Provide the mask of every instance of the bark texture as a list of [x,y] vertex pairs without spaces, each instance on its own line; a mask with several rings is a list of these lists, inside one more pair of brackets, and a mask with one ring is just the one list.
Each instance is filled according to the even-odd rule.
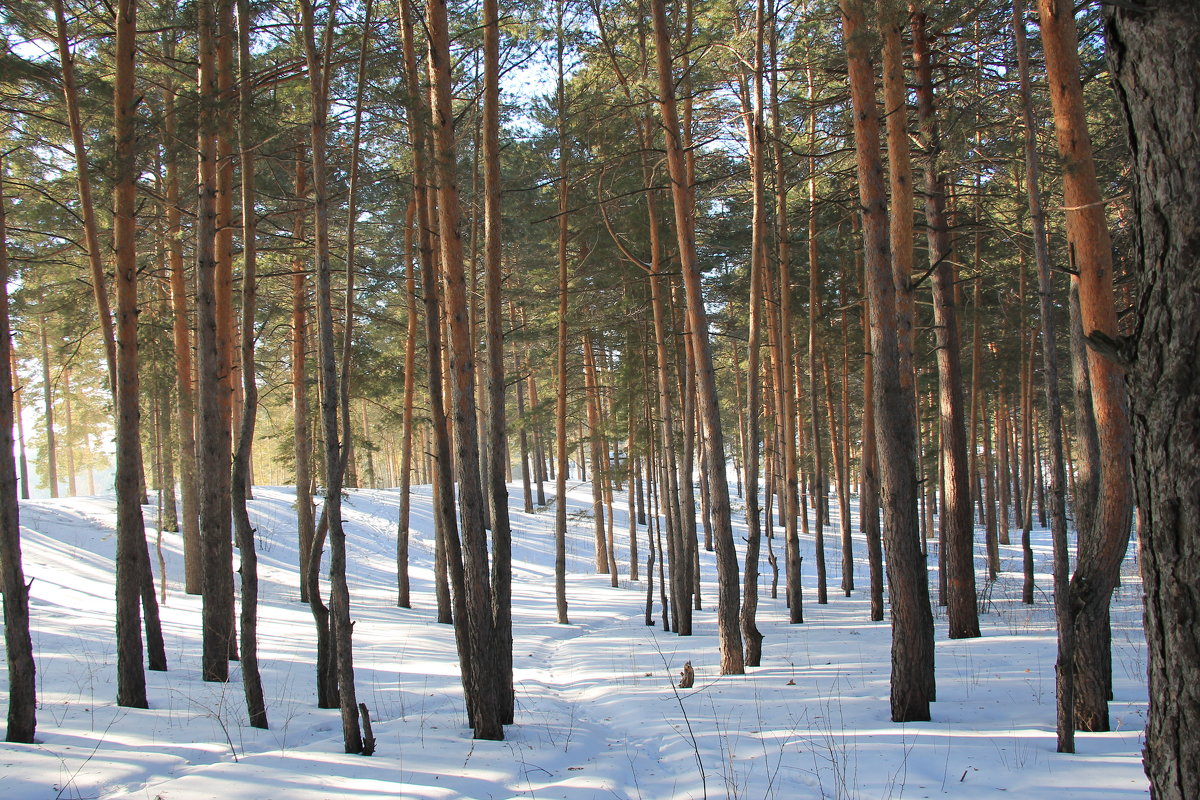
[[1109,58],[1133,156],[1135,257],[1139,295],[1138,319],[1130,377],[1135,445],[1135,484],[1143,522],[1142,562],[1149,666],[1150,704],[1144,764],[1155,800],[1179,800],[1200,796],[1200,631],[1195,624],[1200,605],[1200,368],[1195,357],[1200,348],[1200,214],[1194,199],[1200,191],[1200,18],[1195,5],[1154,0],[1137,6],[1106,8]]

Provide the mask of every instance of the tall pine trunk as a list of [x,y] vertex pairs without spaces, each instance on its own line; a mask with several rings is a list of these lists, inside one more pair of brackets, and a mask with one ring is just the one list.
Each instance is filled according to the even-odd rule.
[[[1077,567],[1070,586],[1071,607],[1075,611],[1076,659],[1075,711],[1077,728],[1092,731],[1109,731],[1108,698],[1110,659],[1107,637],[1109,607],[1129,538],[1133,498],[1130,465],[1132,447],[1124,368],[1110,357],[1090,348],[1087,357],[1099,445],[1100,485],[1093,530],[1081,531]],[[1068,245],[1077,277],[1083,334],[1114,339],[1119,335],[1115,305],[1112,249],[1101,192],[1096,176],[1083,99],[1073,4],[1067,0],[1039,0],[1038,5],[1059,154],[1063,162],[1063,187]]]
[[911,404],[913,395],[902,389],[896,315],[896,288],[892,277],[883,169],[880,156],[879,120],[868,32],[861,0],[840,0],[854,114],[854,127],[859,194],[863,207],[863,227],[871,318],[875,410],[877,414],[879,460],[884,517],[883,522],[892,615],[891,716],[894,722],[929,720],[929,703],[935,700],[933,630],[925,563],[920,553],[916,495],[918,489],[915,466],[915,411]]
[[946,479],[942,484],[946,513],[939,519],[939,528],[946,546],[947,588],[950,638],[971,638],[980,636],[975,582],[972,513],[963,400],[960,337],[949,229],[945,209],[945,182],[938,170],[940,142],[935,112],[932,67],[925,13],[916,13],[913,22],[913,47],[917,79],[918,116],[926,150],[925,181],[925,213],[933,282],[934,317],[936,329],[941,447]]
[[116,9],[116,74],[114,82],[114,104],[115,162],[113,246],[117,301],[117,390],[115,394],[117,417],[117,543],[116,566],[117,608],[116,630],[117,648],[117,705],[148,708],[145,677],[141,662],[143,648],[140,627],[140,590],[144,582],[140,559],[146,557],[145,530],[142,516],[140,475],[141,455],[138,363],[136,227],[135,208],[136,199],[135,68],[136,0],[119,0]]
[[667,142],[667,154],[681,266],[686,292],[689,336],[695,348],[697,395],[705,445],[705,464],[711,489],[711,505],[716,553],[718,586],[717,623],[722,674],[742,674],[744,670],[741,633],[739,627],[740,598],[737,557],[733,538],[722,426],[717,399],[714,368],[695,242],[695,204],[677,112],[670,45],[664,0],[651,0],[651,8],[655,37],[659,101]]
[[504,739],[500,664],[495,633],[485,525],[475,387],[475,351],[471,336],[456,173],[456,147],[451,96],[452,82],[447,9],[443,0],[433,0],[427,7],[427,26],[429,33],[429,67],[433,98],[434,170],[437,177],[439,250],[450,333],[450,369],[453,392],[455,461],[458,484],[458,506],[461,522],[461,555],[464,574],[466,617],[456,619],[456,632],[470,640],[471,662],[464,670],[469,715],[476,739]]

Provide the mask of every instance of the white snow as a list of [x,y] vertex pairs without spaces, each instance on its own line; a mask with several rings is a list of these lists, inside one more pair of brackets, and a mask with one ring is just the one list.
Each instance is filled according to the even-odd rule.
[[[1021,606],[1019,533],[1002,551],[1005,572],[994,585],[979,584],[986,603],[981,639],[947,641],[944,610],[936,608],[938,698],[929,723],[894,724],[888,720],[889,625],[869,622],[865,546],[855,524],[856,592],[841,596],[838,516],[826,532],[831,602],[816,605],[812,538],[804,536],[805,624],[789,626],[783,599],[770,600],[765,548],[759,626],[765,635],[763,665],[744,676],[719,676],[713,609],[713,554],[701,551],[705,601],[690,639],[670,634],[644,624],[645,583],[628,581],[626,500],[615,497],[620,587],[593,573],[590,486],[571,482],[568,553],[570,625],[554,625],[552,510],[521,514],[520,485],[510,487],[514,543],[514,613],[517,719],[503,742],[473,741],[466,727],[452,629],[435,622],[429,486],[414,487],[412,556],[413,611],[395,608],[396,490],[351,490],[345,502],[358,698],[370,708],[379,749],[372,758],[343,754],[338,711],[315,708],[313,617],[298,601],[293,493],[285,488],[257,488],[250,512],[257,530],[262,585],[259,649],[271,728],[261,731],[248,727],[237,666],[228,685],[200,680],[200,600],[182,593],[182,549],[179,534],[163,534],[170,593],[162,612],[170,672],[147,672],[150,710],[115,706],[113,566],[115,507],[112,497],[24,501],[21,516],[26,576],[33,580],[31,610],[39,693],[37,745],[0,745],[0,799],[121,798],[144,800],[328,800],[344,798],[643,798],[830,798],[1021,797],[1026,800],[1143,798],[1149,794],[1140,759],[1146,702],[1140,583],[1131,555],[1113,605],[1113,733],[1077,735],[1078,755],[1056,754],[1054,731],[1054,638],[1047,530],[1034,529],[1039,588],[1035,607]],[[694,688],[673,688],[685,660],[696,668]],[[147,506],[148,536],[154,544],[153,506]],[[645,528],[638,528],[644,578]],[[784,555],[778,527],[775,552]]]

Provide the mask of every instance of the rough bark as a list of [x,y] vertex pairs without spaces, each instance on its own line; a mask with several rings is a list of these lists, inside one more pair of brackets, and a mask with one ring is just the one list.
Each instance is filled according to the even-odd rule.
[[1133,156],[1133,210],[1139,311],[1130,376],[1135,448],[1135,482],[1142,523],[1141,569],[1144,578],[1150,691],[1149,719],[1146,731],[1145,766],[1155,800],[1179,800],[1200,796],[1200,643],[1196,624],[1200,529],[1200,377],[1195,356],[1200,344],[1200,217],[1193,199],[1200,190],[1200,73],[1200,20],[1193,5],[1150,0],[1135,7],[1106,7],[1108,56]]
[[746,506],[747,539],[744,578],[744,600],[741,612],[741,632],[745,647],[744,661],[747,666],[760,666],[762,652],[762,635],[756,624],[758,564],[762,531],[759,501],[759,450],[761,405],[760,396],[760,336],[764,273],[768,266],[768,249],[767,201],[764,183],[766,150],[766,138],[764,126],[764,46],[765,0],[758,0],[756,9],[752,90],[752,103],[743,102],[743,114],[751,165],[752,199],[752,245],[751,249],[748,324],[748,373],[746,411],[747,434],[745,438]]
[[229,380],[221,380],[216,287],[217,259],[217,148],[213,110],[217,101],[216,51],[217,0],[205,0],[197,5],[199,36],[199,91],[202,99],[199,126],[199,166],[196,232],[196,302],[198,398],[198,467],[205,479],[201,485],[199,509],[203,566],[203,654],[202,673],[205,680],[222,682],[228,680],[228,656],[232,645],[233,589],[231,570],[231,515],[228,479],[231,460],[231,445],[228,410],[231,401]]

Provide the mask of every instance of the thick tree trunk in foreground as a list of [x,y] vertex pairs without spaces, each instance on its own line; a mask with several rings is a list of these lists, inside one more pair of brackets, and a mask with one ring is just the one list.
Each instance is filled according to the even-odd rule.
[[117,390],[115,394],[117,417],[117,545],[116,564],[118,705],[143,708],[148,707],[144,672],[141,663],[143,650],[140,627],[140,590],[145,580],[139,559],[147,557],[141,503],[141,459],[137,324],[136,216],[135,115],[137,101],[134,84],[136,20],[135,0],[120,0],[116,9],[116,75],[114,83],[114,129],[116,140],[113,241],[117,296]]
[[739,617],[740,595],[737,557],[734,547],[722,427],[719,413],[713,363],[694,235],[694,198],[686,164],[676,107],[670,45],[664,0],[651,0],[655,36],[659,101],[667,142],[667,154],[681,263],[687,300],[689,335],[695,347],[697,390],[705,448],[705,468],[708,472],[718,576],[717,622],[722,674],[743,674],[744,666]]
[[36,729],[36,699],[35,665],[29,623],[29,594],[23,571],[20,536],[16,465],[13,456],[13,363],[7,286],[9,274],[7,248],[6,205],[3,183],[3,159],[0,157],[0,589],[3,593],[3,611],[8,682],[8,701],[6,742],[33,743]]
[[1146,731],[1145,766],[1155,800],[1180,800],[1200,796],[1200,630],[1194,625],[1200,604],[1200,426],[1200,374],[1195,357],[1200,341],[1200,216],[1194,199],[1200,192],[1200,41],[1200,19],[1193,5],[1150,0],[1136,8],[1107,7],[1108,55],[1133,154],[1135,262],[1138,271],[1139,315],[1131,377],[1137,494],[1143,522],[1141,561],[1145,591],[1150,693],[1149,719]]
[[870,301],[875,404],[883,512],[883,520],[892,621],[891,718],[897,722],[929,720],[929,703],[935,699],[933,628],[924,558],[920,553],[916,495],[918,490],[914,460],[915,444],[913,397],[901,383],[896,316],[896,291],[891,269],[886,200],[880,151],[879,120],[868,34],[861,0],[842,0],[843,34],[846,45],[853,106],[859,192],[864,211],[863,228],[865,241],[867,292]]
[[[1110,357],[1090,348],[1087,357],[1099,443],[1100,486],[1094,530],[1081,532],[1077,568],[1071,582],[1071,606],[1075,616],[1076,652],[1075,710],[1077,728],[1092,731],[1109,731],[1107,700],[1111,659],[1107,657],[1107,624],[1112,591],[1116,585],[1129,537],[1133,496],[1130,468],[1132,446],[1123,368]],[[1073,3],[1068,0],[1039,0],[1038,6],[1059,151],[1063,164],[1063,186],[1068,244],[1077,276],[1083,333],[1116,339],[1118,331],[1114,294],[1112,249],[1102,197],[1096,176],[1083,99]]]
[[231,400],[230,383],[220,377],[219,341],[216,280],[217,276],[217,150],[213,109],[217,101],[216,50],[216,0],[204,0],[198,4],[199,93],[202,98],[198,150],[199,157],[198,198],[196,229],[196,288],[198,400],[198,466],[203,479],[199,506],[203,568],[203,679],[221,682],[228,680],[228,656],[232,645],[233,591],[231,568],[231,512],[228,480],[231,460],[231,447],[228,410]]

